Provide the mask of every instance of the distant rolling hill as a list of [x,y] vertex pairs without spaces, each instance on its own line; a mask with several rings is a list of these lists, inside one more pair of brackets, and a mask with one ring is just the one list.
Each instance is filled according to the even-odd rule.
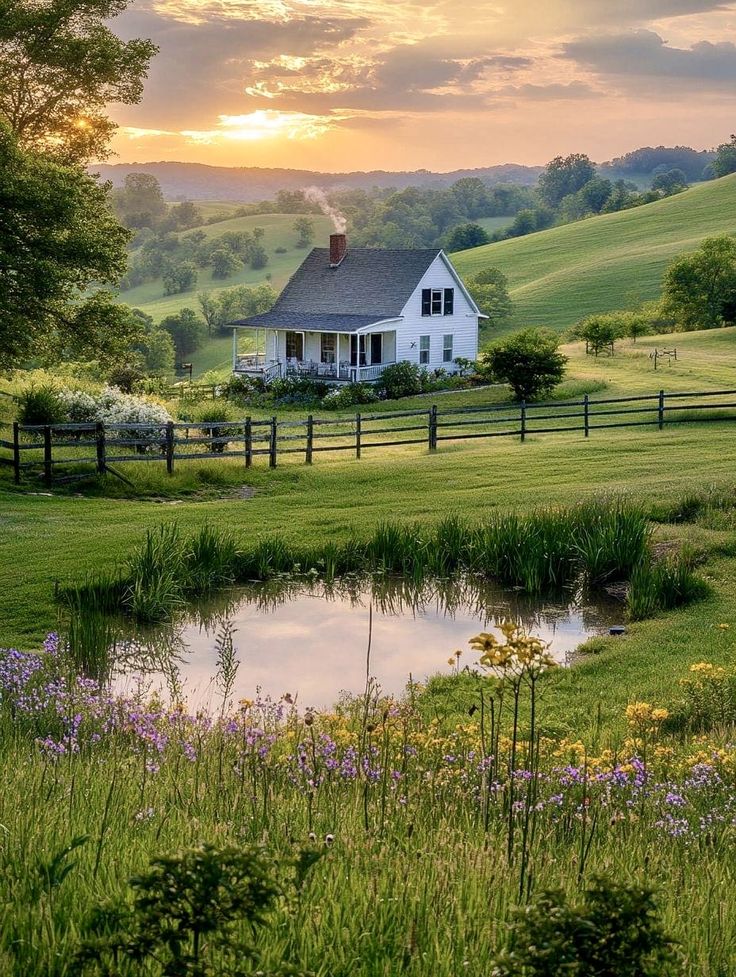
[[627,211],[592,218],[523,237],[484,246],[454,254],[453,260],[462,276],[471,275],[486,267],[497,267],[507,275],[515,308],[515,328],[528,324],[549,326],[558,330],[565,329],[587,314],[632,306],[659,297],[663,272],[675,256],[696,249],[705,237],[723,234],[736,234],[736,174],[696,186],[679,195]]
[[544,167],[504,164],[474,169],[465,169],[444,173],[425,170],[407,171],[363,171],[332,173],[282,168],[228,167],[180,162],[96,164],[92,169],[115,186],[121,186],[129,172],[147,172],[157,178],[167,199],[210,200],[224,200],[250,202],[273,198],[279,189],[296,190],[313,185],[329,190],[381,187],[403,189],[411,186],[426,187],[448,187],[462,177],[478,177],[489,185],[508,184],[535,185]]

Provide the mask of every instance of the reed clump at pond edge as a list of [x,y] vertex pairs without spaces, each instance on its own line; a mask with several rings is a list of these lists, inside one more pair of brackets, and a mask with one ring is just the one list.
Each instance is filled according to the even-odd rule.
[[328,583],[348,575],[399,575],[418,584],[427,579],[470,573],[537,596],[557,592],[574,585],[599,586],[609,581],[632,581],[632,616],[637,619],[701,596],[705,587],[686,557],[668,557],[667,568],[659,568],[651,548],[651,525],[643,512],[627,501],[608,499],[571,507],[542,508],[523,513],[494,513],[477,524],[453,514],[435,523],[384,522],[366,539],[354,537],[342,543],[330,541],[318,547],[305,547],[268,535],[251,545],[242,545],[235,535],[206,526],[192,534],[184,534],[174,522],[150,531],[119,577],[91,581],[60,591],[60,597],[75,614],[121,612],[143,623],[167,620],[188,602],[227,586],[287,578],[321,579]]

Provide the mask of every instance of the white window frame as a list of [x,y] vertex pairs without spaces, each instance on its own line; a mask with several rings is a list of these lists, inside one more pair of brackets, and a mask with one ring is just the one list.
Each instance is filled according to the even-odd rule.
[[[429,365],[431,352],[431,335],[423,335],[419,337],[419,365]],[[426,340],[426,349],[424,344]],[[426,355],[426,359],[422,358]]]
[[454,358],[453,354],[454,340],[454,334],[443,334],[443,363],[451,363]]
[[[442,316],[444,313],[444,289],[431,289],[430,302],[430,316]],[[435,311],[435,304],[436,300],[438,304],[438,311]]]

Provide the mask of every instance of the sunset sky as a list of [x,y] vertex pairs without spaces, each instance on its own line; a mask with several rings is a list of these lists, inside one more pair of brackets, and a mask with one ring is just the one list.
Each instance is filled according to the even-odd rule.
[[704,149],[725,140],[736,127],[736,3],[705,0],[279,0],[139,0],[113,24],[120,35],[150,37],[160,46],[140,106],[111,108],[121,128],[112,145],[120,161],[187,160],[221,165],[301,167],[331,171],[362,169],[451,169],[507,162],[541,164],[558,154],[581,150],[599,162],[641,145],[686,144]]

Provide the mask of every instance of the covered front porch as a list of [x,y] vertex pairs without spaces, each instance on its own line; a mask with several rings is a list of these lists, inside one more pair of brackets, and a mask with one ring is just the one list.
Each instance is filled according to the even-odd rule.
[[[386,366],[396,363],[396,330],[353,332],[293,330],[235,326],[233,330],[232,366],[235,374],[260,378],[267,384],[280,377],[304,377],[333,383],[356,382],[372,382],[378,379]],[[251,336],[250,352],[240,352],[240,336],[244,331]]]

